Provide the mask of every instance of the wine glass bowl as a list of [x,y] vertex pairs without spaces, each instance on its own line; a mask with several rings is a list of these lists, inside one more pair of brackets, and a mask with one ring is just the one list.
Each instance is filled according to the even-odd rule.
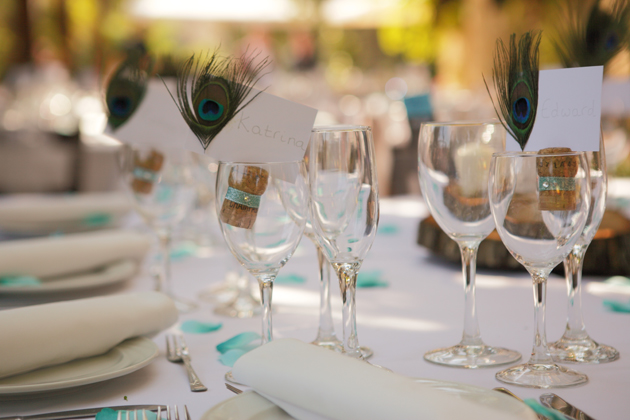
[[454,346],[429,351],[424,357],[429,362],[455,367],[476,368],[509,363],[519,360],[521,356],[518,352],[504,348],[488,346],[482,341],[478,324],[475,302],[475,284],[476,254],[480,242],[494,230],[494,224],[488,199],[488,178],[492,154],[505,149],[506,130],[497,122],[455,122],[451,123],[426,123],[421,126],[419,139],[418,160],[419,179],[423,195],[433,217],[445,233],[458,243],[461,252],[465,298],[464,332],[460,343]]
[[555,364],[548,350],[545,328],[546,281],[551,270],[569,254],[579,239],[588,217],[591,197],[590,180],[586,158],[583,152],[563,152],[550,149],[539,152],[506,152],[493,154],[489,180],[489,197],[492,213],[498,234],[511,255],[528,270],[532,277],[533,283],[535,323],[534,343],[531,357],[528,362],[503,370],[495,375],[498,380],[509,384],[537,388],[567,387],[585,383],[588,379],[586,375]]

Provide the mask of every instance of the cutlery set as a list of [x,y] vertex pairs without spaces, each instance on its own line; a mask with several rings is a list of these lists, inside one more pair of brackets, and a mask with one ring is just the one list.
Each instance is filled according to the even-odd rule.
[[191,364],[191,360],[188,349],[183,337],[180,335],[170,334],[166,336],[166,356],[169,361],[175,363],[184,363],[188,376],[190,388],[192,392],[203,392],[207,391],[207,387],[204,386],[195,372]]

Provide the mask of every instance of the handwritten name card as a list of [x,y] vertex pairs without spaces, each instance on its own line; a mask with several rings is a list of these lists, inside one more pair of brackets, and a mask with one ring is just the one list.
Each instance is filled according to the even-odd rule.
[[[538,105],[535,124],[528,142],[524,151],[536,151],[549,147],[568,147],[576,151],[595,151],[599,149],[603,66],[574,68],[540,71]],[[505,149],[518,152],[520,148],[516,141],[507,140]]]

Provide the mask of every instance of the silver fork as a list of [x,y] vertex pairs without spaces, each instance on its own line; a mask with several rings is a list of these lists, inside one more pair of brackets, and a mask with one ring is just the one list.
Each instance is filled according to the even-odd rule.
[[[139,419],[138,412],[139,410],[134,410],[132,415],[131,416],[130,411],[125,411],[125,418],[123,419],[122,416],[122,411],[118,411],[117,418],[117,420],[143,420],[148,420],[148,417],[146,413],[146,410],[141,410],[141,417]],[[162,407],[158,407],[158,413],[160,413]],[[157,418],[159,419],[160,415],[158,414]]]
[[186,368],[188,376],[191,391],[196,392],[202,392],[207,391],[207,387],[204,386],[192,367],[188,349],[183,337],[178,335],[166,335],[167,351],[167,359],[172,362],[183,362]]
[[[172,411],[175,413],[172,416],[171,412],[171,407],[167,405],[167,413],[166,411],[167,416],[166,419],[169,420],[180,420],[178,407],[179,406],[175,405]],[[184,405],[184,420],[191,420],[191,418],[186,405]],[[161,420],[161,409],[158,409],[157,416],[157,420]],[[143,419],[141,420],[145,420],[147,419]]]

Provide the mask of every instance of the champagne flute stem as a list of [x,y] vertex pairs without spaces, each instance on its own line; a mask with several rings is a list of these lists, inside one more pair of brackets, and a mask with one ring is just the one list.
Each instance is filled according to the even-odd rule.
[[583,319],[581,304],[581,282],[583,261],[583,257],[587,247],[575,247],[564,261],[565,275],[567,283],[568,301],[567,314],[568,312],[566,331],[565,329],[564,338],[572,340],[580,340],[588,338]]
[[319,327],[316,341],[328,341],[335,340],[334,326],[333,325],[331,310],[330,285],[330,265],[324,255],[320,247],[316,245],[319,266],[320,286],[320,310]]
[[546,288],[548,273],[532,273],[534,302],[534,313],[535,329],[534,342],[531,357],[528,364],[548,364],[550,365],[554,363],[547,346],[545,320],[546,304]]
[[171,283],[170,285],[171,271],[170,249],[171,247],[171,233],[169,229],[165,229],[157,232],[159,242],[160,262],[161,263],[160,272],[158,278],[158,283],[157,290],[171,296]]
[[335,263],[334,266],[337,272],[339,278],[343,304],[343,309],[342,313],[343,321],[343,338],[344,352],[351,357],[362,359],[362,355],[359,346],[356,328],[356,285],[357,275],[360,263]]
[[271,303],[273,287],[273,281],[277,274],[259,274],[257,278],[259,285],[261,296],[261,302],[263,307],[262,318],[262,343],[263,345],[273,340],[272,323],[272,310]]
[[464,330],[461,345],[480,346],[484,344],[481,339],[476,309],[475,294],[476,260],[479,243],[469,244],[459,243],[462,261],[462,269],[464,284],[465,299]]

